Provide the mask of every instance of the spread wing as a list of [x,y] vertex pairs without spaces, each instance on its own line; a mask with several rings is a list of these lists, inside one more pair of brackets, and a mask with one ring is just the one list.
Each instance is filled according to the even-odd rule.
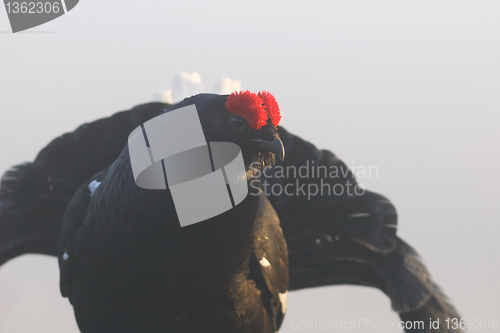
[[40,152],[34,162],[14,166],[3,175],[0,185],[0,265],[11,259],[24,254],[31,253],[57,255],[57,245],[64,212],[76,190],[93,175],[104,169],[116,159],[125,145],[130,132],[139,125],[159,114],[170,105],[160,103],[151,103],[138,106],[130,110],[117,113],[110,117],[82,125],[73,132],[67,133],[55,139]]
[[[287,132],[281,127],[280,134],[285,146],[286,159],[275,166],[267,180],[270,186],[280,184],[282,188],[288,186],[297,188],[303,185],[312,192],[295,191],[291,196],[285,193],[277,196],[272,194],[268,197],[278,213],[288,246],[290,266],[290,290],[329,285],[348,284],[371,286],[380,289],[391,299],[393,309],[398,312],[403,320],[423,320],[426,324],[430,318],[441,318],[441,324],[447,318],[461,318],[438,287],[432,281],[429,273],[415,251],[396,235],[397,215],[395,208],[388,199],[378,194],[368,191],[355,190],[356,180],[345,164],[329,151],[319,150],[311,144]],[[325,188],[338,189],[322,195],[308,195],[323,186]],[[428,327],[423,332],[449,332],[443,325],[438,331]],[[302,168],[303,174],[293,174],[281,171]],[[326,168],[327,174],[318,172],[318,166]],[[310,173],[304,178],[306,168]],[[316,168],[315,177],[311,171]]]

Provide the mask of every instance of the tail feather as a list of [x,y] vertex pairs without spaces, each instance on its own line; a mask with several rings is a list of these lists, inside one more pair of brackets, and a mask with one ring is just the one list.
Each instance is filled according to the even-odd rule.
[[411,329],[405,329],[405,332],[418,333],[461,333],[465,332],[454,324],[454,319],[460,320],[460,316],[455,308],[450,304],[448,299],[437,285],[434,284],[434,291],[433,293],[426,303],[416,310],[402,313],[399,314],[402,321],[414,323],[417,322],[423,322],[424,324],[423,328]]
[[44,177],[33,169],[32,162],[11,167],[3,176],[0,183],[0,265],[17,256],[28,253],[34,253],[52,255],[57,255],[57,241],[64,211],[73,192],[63,184],[57,182],[50,178]]
[[[460,318],[456,310],[450,304],[442,292],[433,282],[427,269],[413,249],[402,240],[398,238],[396,248],[390,253],[386,255],[379,252],[375,252],[351,240],[345,239],[333,244],[298,250],[291,250],[289,254],[290,266],[290,290],[294,290],[321,286],[345,284],[371,286],[379,289],[385,293],[391,300],[393,310],[399,313],[402,320],[407,321],[421,321],[423,326],[417,329],[407,330],[407,332],[434,332],[449,333],[462,331],[446,327],[446,319]],[[439,319],[440,330],[432,329],[429,324]]]

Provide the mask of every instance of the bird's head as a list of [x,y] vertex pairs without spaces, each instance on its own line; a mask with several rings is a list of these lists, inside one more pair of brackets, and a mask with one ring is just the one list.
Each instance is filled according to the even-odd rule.
[[273,164],[276,158],[283,160],[285,152],[283,144],[278,133],[277,127],[281,119],[280,109],[273,95],[267,92],[253,93],[247,91],[235,93],[230,95],[200,94],[190,97],[175,105],[172,109],[177,109],[192,104],[196,105],[206,140],[216,142],[231,142],[237,144],[241,149],[247,171],[256,170]]

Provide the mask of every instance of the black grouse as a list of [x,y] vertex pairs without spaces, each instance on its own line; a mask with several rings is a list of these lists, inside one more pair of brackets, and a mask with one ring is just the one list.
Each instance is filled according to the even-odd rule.
[[[285,147],[286,159],[276,159],[274,167],[271,154],[246,153],[246,164],[254,174],[262,170],[260,185],[279,217],[288,248],[290,279],[289,290],[340,284],[366,285],[378,288],[387,294],[402,320],[422,320],[426,324],[432,319],[460,318],[458,314],[435,284],[414,250],[396,235],[397,215],[393,205],[384,197],[373,192],[332,194],[309,196],[299,191],[278,194],[267,190],[277,183],[283,187],[327,183],[331,186],[356,187],[356,180],[345,164],[329,151],[317,149],[314,145],[288,132],[281,125],[277,131]],[[14,166],[3,175],[0,191],[0,264],[24,253],[37,253],[57,255],[57,239],[61,238],[59,259],[68,263],[61,265],[61,286],[63,294],[70,295],[75,283],[75,271],[83,267],[76,260],[70,240],[78,233],[90,235],[90,231],[80,231],[90,201],[96,202],[89,208],[96,211],[97,200],[91,198],[89,192],[127,195],[122,183],[109,181],[126,176],[116,169],[126,161],[124,148],[131,130],[173,106],[161,103],[149,103],[82,126],[56,139],[40,152],[34,162]],[[157,251],[152,251],[157,245],[168,247],[164,237],[179,237],[156,231],[148,234],[132,223],[138,204],[133,198],[127,198],[128,205],[114,201],[98,200],[106,214],[120,214],[128,224],[119,228],[121,237],[113,237],[117,243],[106,242],[111,225],[104,223],[95,234],[101,247],[91,251],[95,255],[94,273],[86,272],[91,277],[104,267],[106,272],[122,272],[113,276],[104,275],[100,281],[113,281],[120,285],[93,300],[105,304],[112,296],[125,297],[117,292],[120,287],[126,288],[128,276],[161,287],[136,289],[142,292],[147,289],[153,299],[168,287],[167,274],[161,276],[147,273],[149,268],[158,266],[158,274],[168,270]],[[285,295],[272,287],[273,280],[258,258],[269,249],[259,250],[253,241],[254,250],[249,256],[249,278],[261,292],[260,299],[268,315],[253,323],[278,330],[284,306],[277,301]],[[340,170],[337,177],[300,177],[280,174],[285,167],[308,167],[312,164]],[[253,231],[255,236],[259,225],[269,225],[271,233],[279,235],[279,226],[267,201],[261,198],[257,206]],[[117,317],[126,316],[144,322],[160,316],[162,307],[142,304],[135,313],[119,312],[127,306],[115,303]],[[164,191],[141,207],[142,218],[150,221],[165,218],[166,210],[155,203],[165,201],[169,191]],[[159,324],[176,322],[176,328],[193,329],[195,316],[202,321],[207,314],[200,307],[192,313],[178,313]],[[203,100],[203,108],[211,109],[215,105],[222,109],[227,96],[197,95],[190,101]],[[226,244],[225,234],[217,234],[212,240],[205,233],[200,241],[216,244],[226,256],[233,242]],[[177,251],[177,255],[170,259],[180,265],[193,249],[187,246],[194,241],[178,244],[185,252]],[[196,263],[184,263],[185,267],[198,268],[197,263],[218,262],[207,253],[196,253]],[[221,318],[220,325],[227,325],[228,316],[219,310],[232,308],[221,304],[217,315],[209,314],[212,319]],[[441,327],[437,330],[426,326],[421,332],[462,332]],[[112,318],[99,319],[104,325],[117,325]],[[194,272],[186,280],[184,286],[191,284],[199,273]],[[286,274],[284,269],[279,272],[279,282],[286,284]],[[131,216],[115,208],[130,205]],[[174,303],[158,299],[165,310]],[[102,251],[111,247],[123,249],[121,253]],[[209,140],[231,140],[217,135],[226,132],[222,131]],[[90,184],[94,181],[102,183],[97,190]],[[212,123],[209,119],[199,112],[203,122]],[[66,208],[65,225],[61,234],[61,225]],[[275,257],[285,261],[286,256],[282,253]],[[271,269],[278,269],[276,262],[270,262]],[[148,191],[137,188],[138,196]],[[140,295],[136,295],[136,305],[141,303]],[[205,230],[202,223],[194,230]],[[229,272],[229,268],[221,268],[220,273]],[[140,275],[130,276],[130,269]],[[109,221],[121,220],[113,215]],[[137,239],[148,239],[145,245]],[[188,99],[176,107],[190,103]],[[265,124],[270,129],[272,121]],[[262,224],[261,220],[274,222]],[[249,191],[257,191],[252,185]],[[90,315],[82,310],[82,316]],[[68,260],[62,258],[66,252]]]

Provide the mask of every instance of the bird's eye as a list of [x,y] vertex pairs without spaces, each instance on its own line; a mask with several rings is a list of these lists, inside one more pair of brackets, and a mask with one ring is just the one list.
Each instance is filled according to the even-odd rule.
[[238,129],[240,129],[244,128],[246,124],[246,120],[242,117],[237,115],[233,115],[232,117],[231,115],[230,121],[233,126]]

